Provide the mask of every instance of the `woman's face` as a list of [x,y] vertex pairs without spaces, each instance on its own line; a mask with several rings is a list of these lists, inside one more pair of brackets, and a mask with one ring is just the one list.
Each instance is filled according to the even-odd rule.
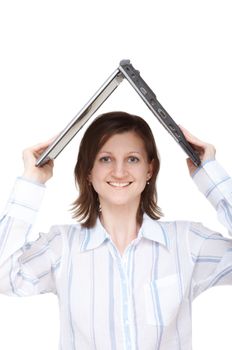
[[128,205],[131,203],[139,205],[141,194],[145,187],[147,181],[151,178],[153,171],[153,162],[149,163],[143,140],[133,131],[113,135],[102,147],[96,156],[92,170],[89,176],[89,178],[95,190],[98,194],[101,205]]

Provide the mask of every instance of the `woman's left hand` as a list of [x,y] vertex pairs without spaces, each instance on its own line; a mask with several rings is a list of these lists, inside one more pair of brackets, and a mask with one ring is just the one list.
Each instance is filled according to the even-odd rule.
[[[211,144],[204,142],[200,140],[183,127],[179,126],[183,133],[187,141],[189,142],[199,155],[200,159],[202,163],[208,160],[216,159],[215,158],[216,150],[214,146]],[[197,168],[191,160],[192,159],[188,158],[187,161],[188,168],[190,173],[191,176]]]

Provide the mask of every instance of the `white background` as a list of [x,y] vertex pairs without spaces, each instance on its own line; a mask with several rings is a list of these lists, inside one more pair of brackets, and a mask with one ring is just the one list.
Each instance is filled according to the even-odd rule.
[[[198,0],[109,1],[33,0],[0,0],[0,101],[1,209],[7,199],[16,175],[20,175],[22,171],[21,151],[26,147],[49,138],[61,130],[75,115],[116,68],[121,59],[129,58],[155,92],[159,100],[177,122],[183,125],[199,137],[214,144],[217,149],[217,158],[232,175],[231,148],[232,144],[230,123],[232,116],[231,94],[232,76],[231,32],[232,28],[230,1]],[[188,174],[185,162],[185,154],[166,132],[125,80],[99,111],[123,110],[141,115],[149,122],[154,131],[161,157],[161,170],[158,182],[159,203],[165,214],[165,219],[186,219],[200,221],[212,228],[227,234],[222,226],[218,223],[213,209],[196,189]],[[59,321],[58,302],[51,294],[37,297],[19,299],[0,296],[0,349],[9,350],[17,349],[52,350],[58,348]],[[203,294],[193,303],[193,349],[198,350],[231,349],[232,287],[218,287]],[[73,178],[73,171],[81,132],[56,160],[54,177],[48,184],[47,194],[35,230],[47,230],[52,223],[71,222],[70,204],[77,196]]]

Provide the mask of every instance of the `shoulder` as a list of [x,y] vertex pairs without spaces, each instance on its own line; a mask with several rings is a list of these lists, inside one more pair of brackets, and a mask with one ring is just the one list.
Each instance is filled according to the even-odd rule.
[[175,221],[160,221],[159,224],[170,233],[171,236],[175,236],[175,235],[183,237],[185,237],[190,241],[196,241],[201,242],[206,240],[213,236],[223,237],[220,233],[205,226],[200,222],[191,221],[183,220],[179,220]]
[[80,246],[86,234],[85,231],[80,224],[76,224],[53,225],[52,225],[47,233],[40,233],[38,241],[44,241],[50,248],[52,252],[56,255],[64,255],[69,252],[73,244],[76,246]]
[[191,221],[183,220],[178,220],[168,221],[162,220],[157,222],[163,230],[167,232],[170,238],[176,237],[178,235],[182,235],[182,238],[184,235],[188,235],[192,223]]
[[190,225],[191,223],[187,221],[173,221],[155,220],[151,218],[146,215],[144,218],[142,230],[142,235],[148,239],[162,243],[167,247],[172,249],[172,248],[176,247],[178,242],[181,242],[181,246],[185,242],[188,234]]
[[81,224],[77,223],[78,224],[73,224],[55,225],[51,226],[51,227],[48,234],[47,235],[47,239],[51,241],[52,240],[56,238],[64,240],[70,240],[74,239],[74,236],[77,239],[81,237],[86,234],[85,233],[86,229],[82,228]]
[[203,239],[207,239],[208,238],[212,235],[218,234],[217,232],[204,226],[202,223],[193,221],[183,220],[176,220],[174,221],[160,221],[158,222],[160,226],[164,229],[170,232],[185,235],[191,235],[199,237]]
[[159,221],[158,223],[162,228],[162,229],[166,234],[169,240],[170,246],[176,246],[186,248],[191,250],[194,249],[198,250],[203,245],[205,241],[213,237],[219,237],[217,238],[223,237],[219,233],[212,230],[204,226],[202,223],[198,222],[183,220],[177,220],[175,221]]

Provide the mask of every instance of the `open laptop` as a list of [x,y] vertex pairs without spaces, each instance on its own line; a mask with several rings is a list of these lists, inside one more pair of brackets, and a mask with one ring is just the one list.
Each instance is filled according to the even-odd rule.
[[59,154],[90,118],[113,92],[120,84],[123,80],[125,78],[137,92],[148,107],[165,128],[182,148],[191,159],[196,166],[200,165],[200,159],[197,153],[187,141],[182,131],[167,112],[158,101],[155,94],[147,84],[141,77],[139,71],[134,68],[130,62],[130,60],[122,60],[119,65],[119,66],[87,103],[70,122],[53,142],[41,155],[36,162],[36,166],[41,166],[51,159],[55,159]]

